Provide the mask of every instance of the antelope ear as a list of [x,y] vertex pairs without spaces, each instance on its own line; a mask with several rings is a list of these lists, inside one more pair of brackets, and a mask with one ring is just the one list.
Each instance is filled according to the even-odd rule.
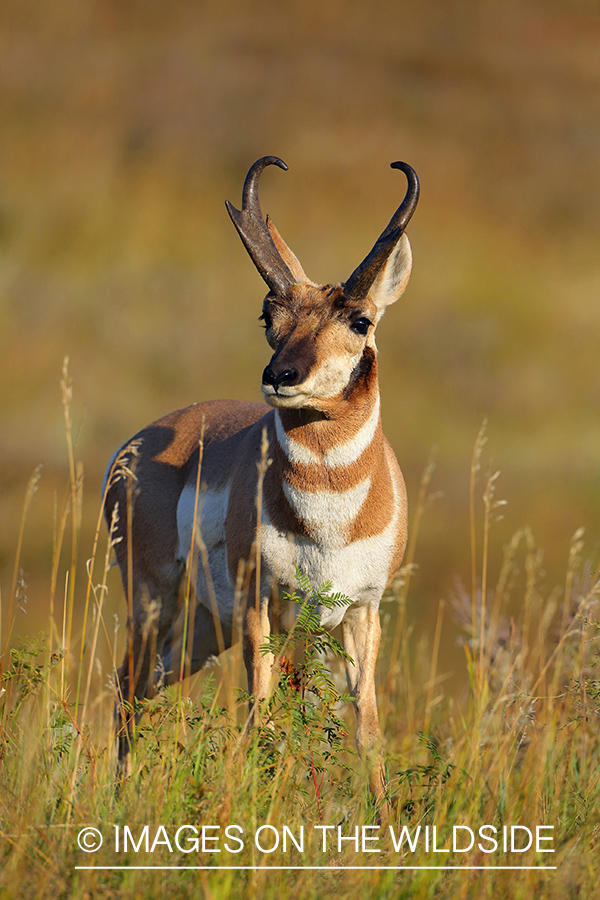
[[299,261],[293,252],[289,248],[281,236],[278,230],[267,214],[266,223],[272,239],[278,252],[292,274],[296,284],[314,284],[306,275]]
[[412,254],[410,245],[407,235],[403,234],[370,288],[368,295],[382,313],[386,307],[400,298],[406,287],[412,270]]

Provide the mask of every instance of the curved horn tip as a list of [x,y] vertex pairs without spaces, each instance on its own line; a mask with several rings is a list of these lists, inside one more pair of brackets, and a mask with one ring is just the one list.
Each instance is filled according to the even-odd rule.
[[276,165],[285,171],[287,171],[289,167],[288,166],[281,158],[274,156],[269,158],[273,162],[271,163]]
[[246,211],[246,208],[255,207],[258,214],[262,216],[258,199],[258,183],[262,173],[265,168],[270,165],[275,165],[285,170],[288,168],[285,162],[278,157],[274,156],[265,156],[258,159],[250,168],[245,179],[242,191],[242,210]]
[[275,165],[287,172],[289,166],[280,158],[276,156],[265,156],[260,158],[251,166],[251,170],[260,167],[261,170],[269,165]]
[[413,177],[418,183],[418,177],[416,172],[413,167],[409,164],[405,162],[401,161],[395,161],[390,164],[390,167],[394,169],[398,169],[404,172],[408,177]]
[[399,169],[404,173],[408,182],[408,188],[405,200],[406,201],[411,194],[416,206],[420,193],[420,182],[417,174],[413,167],[407,163],[402,161],[395,161],[390,164],[390,168]]

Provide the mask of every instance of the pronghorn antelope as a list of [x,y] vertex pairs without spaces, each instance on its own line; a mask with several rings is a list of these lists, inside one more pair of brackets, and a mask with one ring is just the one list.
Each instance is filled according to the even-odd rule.
[[[327,580],[353,601],[348,607],[322,610],[322,624],[327,630],[341,623],[345,648],[354,662],[347,664],[347,680],[356,706],[358,750],[369,763],[371,792],[384,811],[387,807],[374,677],[380,635],[379,606],[385,586],[400,564],[406,541],[406,492],[400,468],[382,431],[374,331],[385,309],[402,295],[411,271],[411,249],[404,230],[418,203],[419,185],[415,171],[403,161],[391,164],[408,177],[407,195],[369,254],[344,283],[317,285],[309,279],[271,221],[262,217],[257,184],[265,166],[288,167],[277,157],[262,157],[251,167],[244,184],[241,212],[227,202],[227,210],[252,260],[269,289],[261,313],[272,356],[262,375],[262,391],[267,404],[224,400],[207,402],[176,411],[144,429],[115,455],[107,472],[106,518],[110,524],[117,503],[119,516],[115,549],[129,606],[129,642],[118,680],[121,700],[149,696],[159,679],[168,684],[199,670],[209,658],[230,646],[240,597],[240,565],[250,562],[241,609],[243,652],[250,692],[256,699],[267,696],[273,658],[259,649],[268,637],[276,592],[294,588],[297,568],[307,575],[316,588]],[[128,759],[133,716],[120,704],[119,759],[122,766]],[[190,559],[200,545],[202,560],[195,566],[188,640],[182,623],[186,583],[189,597]]]

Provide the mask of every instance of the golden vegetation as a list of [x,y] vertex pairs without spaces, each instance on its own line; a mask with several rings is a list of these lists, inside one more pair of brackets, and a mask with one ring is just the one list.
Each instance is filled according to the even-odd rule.
[[[45,893],[94,892],[96,883],[72,881],[73,822],[177,817],[176,801],[194,776],[193,734],[180,770],[169,762],[179,753],[177,724],[160,760],[149,760],[144,784],[112,799],[107,678],[114,641],[112,613],[125,609],[114,572],[96,597],[85,567],[95,545],[101,477],[110,454],[139,427],[173,408],[218,396],[256,399],[266,351],[260,330],[252,328],[264,290],[229,223],[222,201],[238,200],[247,165],[263,153],[281,154],[291,169],[264,179],[263,203],[316,281],[345,278],[387,221],[403,186],[387,164],[400,157],[414,165],[422,179],[422,201],[410,228],[416,265],[408,293],[379,329],[384,425],[407,477],[417,564],[393,592],[380,672],[398,820],[409,802],[424,817],[434,796],[441,825],[484,813],[554,821],[562,839],[562,888],[594,884],[587,862],[576,862],[576,847],[591,850],[598,807],[593,775],[597,758],[594,590],[598,553],[599,399],[600,75],[596,2],[428,3],[289,2],[218,3],[63,0],[43,8],[27,0],[7,0],[0,14],[2,116],[0,190],[0,566],[3,668],[25,692],[4,696],[3,727],[15,725],[0,770],[7,797],[0,818],[9,846],[20,835],[3,887],[11,892],[22,878],[31,897],[43,870]],[[210,817],[229,801],[224,754],[211,756],[221,774],[193,784],[194,814]],[[500,873],[484,889],[508,897],[551,888],[537,872],[511,882]],[[60,425],[58,375],[67,353],[77,390],[66,432]],[[464,881],[427,880],[419,873],[405,882],[408,896],[468,892]],[[45,628],[55,622],[37,657],[6,653],[14,638]],[[468,459],[485,415],[490,437],[470,493]],[[456,648],[450,606],[467,631],[469,704],[464,707],[464,656]],[[102,596],[105,637],[88,619],[88,646],[82,640],[86,593],[92,606]],[[109,882],[127,897],[160,890],[133,874],[127,884]],[[371,894],[399,896],[393,874],[372,876]],[[419,477],[434,445],[437,467],[418,507]],[[353,781],[349,803],[357,822],[367,813]],[[206,896],[225,894],[228,875],[219,883],[201,881]],[[283,761],[277,788],[293,797]],[[500,495],[509,502],[504,521],[494,505]],[[73,705],[74,677],[87,709]],[[586,528],[586,550],[570,538]],[[15,817],[32,826],[22,839]],[[322,889],[299,880],[309,897]],[[186,718],[175,697],[173,718]]]
[[[220,667],[196,680],[192,701],[172,687],[144,705],[137,732],[132,776],[117,783],[111,737],[118,627],[107,613],[107,571],[111,543],[102,536],[83,574],[60,563],[61,544],[55,546],[53,572],[78,591],[65,590],[62,604],[50,605],[48,637],[9,640],[22,590],[15,578],[6,608],[0,687],[0,887],[4,897],[188,897],[191,891],[206,898],[301,895],[316,898],[342,891],[347,897],[524,897],[540,891],[545,897],[594,896],[595,873],[592,861],[598,845],[598,756],[600,752],[599,579],[585,564],[581,530],[572,538],[563,592],[545,592],[539,551],[528,528],[517,532],[505,548],[497,579],[485,568],[501,501],[495,500],[496,472],[482,478],[485,436],[482,429],[476,443],[471,474],[473,507],[478,509],[483,488],[483,524],[473,535],[473,590],[458,588],[450,600],[460,629],[468,688],[460,700],[448,690],[439,652],[448,604],[440,601],[433,641],[407,627],[405,609],[411,574],[410,560],[382,607],[396,648],[380,670],[380,702],[386,741],[391,822],[379,824],[366,785],[366,775],[349,741],[347,700],[315,651],[341,652],[333,639],[319,634],[311,607],[304,608],[296,635],[274,638],[277,688],[248,737],[244,733],[246,697],[236,689],[243,668],[239,646],[223,656]],[[71,630],[74,599],[78,594],[86,611],[82,635]],[[430,466],[424,476],[415,518],[420,520],[429,502]],[[74,469],[68,507],[75,521],[81,492]],[[292,645],[304,650],[303,665],[296,669],[289,658]],[[23,518],[28,514],[38,473],[28,486]],[[345,599],[322,595],[321,603],[343,603]],[[61,536],[78,542],[78,526]]]

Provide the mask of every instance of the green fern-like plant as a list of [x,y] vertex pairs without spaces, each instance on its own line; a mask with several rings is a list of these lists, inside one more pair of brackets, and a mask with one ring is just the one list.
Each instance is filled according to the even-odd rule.
[[272,634],[261,648],[261,652],[274,654],[278,671],[276,687],[265,708],[267,728],[263,730],[264,744],[271,749],[271,754],[285,753],[303,768],[305,776],[305,796],[313,792],[320,812],[328,773],[331,782],[333,770],[347,771],[349,767],[342,762],[343,741],[348,733],[339,708],[352,702],[352,697],[337,687],[326,659],[331,657],[352,664],[353,660],[334,636],[324,630],[321,624],[321,610],[347,607],[352,601],[342,593],[334,593],[330,581],[315,589],[305,573],[297,571],[297,590],[284,594],[282,599],[299,607],[295,622],[290,631]]

